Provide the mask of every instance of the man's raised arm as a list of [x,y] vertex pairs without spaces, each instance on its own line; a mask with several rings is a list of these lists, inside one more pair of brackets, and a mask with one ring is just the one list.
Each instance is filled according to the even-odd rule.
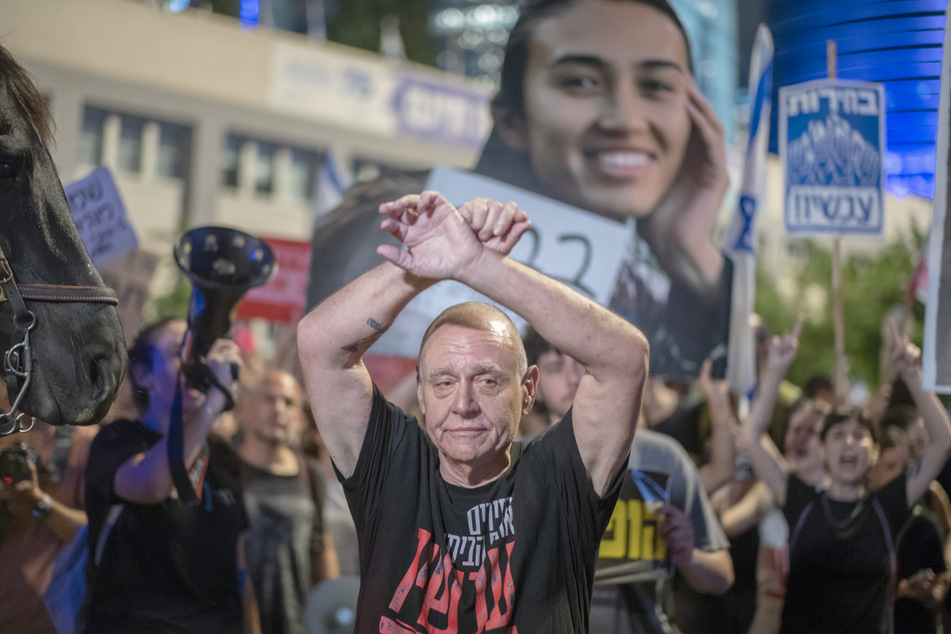
[[[318,306],[301,321],[298,327],[298,344],[307,392],[321,436],[338,470],[347,478],[353,473],[361,450],[371,410],[372,386],[361,357],[382,335],[412,298],[436,282],[450,277],[446,274],[485,248],[507,254],[530,225],[525,215],[512,205],[482,204],[487,213],[474,218],[469,213],[465,219],[438,192],[425,192],[419,196],[408,196],[380,207],[388,215],[381,224],[405,244],[404,254],[412,266],[386,262],[351,282]],[[385,255],[386,246],[378,250]]]
[[[416,261],[412,248],[405,250],[383,245],[378,251],[396,265],[419,276],[453,279],[463,283],[522,316],[547,340],[565,354],[577,360],[585,369],[573,403],[573,424],[581,455],[596,491],[605,495],[630,451],[648,370],[648,344],[642,333],[622,318],[564,285],[507,257],[501,252],[480,243],[470,230],[467,241],[456,246],[464,255],[449,262]],[[420,209],[409,215],[403,199],[386,210],[390,217],[383,227],[405,243],[404,234],[411,232],[419,217],[435,211]]]
[[435,281],[416,278],[388,262],[371,270],[344,287],[319,305],[298,324],[298,346],[306,389],[321,437],[337,468],[345,477],[349,477],[356,467],[371,411],[372,388],[370,378],[362,359],[367,350],[383,333],[412,298]]

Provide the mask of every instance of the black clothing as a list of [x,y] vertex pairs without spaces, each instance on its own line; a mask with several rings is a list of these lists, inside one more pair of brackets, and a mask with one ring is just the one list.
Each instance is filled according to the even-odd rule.
[[[896,542],[897,551],[898,579],[907,579],[922,570],[930,569],[937,575],[947,570],[943,552],[943,540],[936,520],[933,514],[921,505],[915,505],[911,515],[902,527]],[[904,634],[933,634],[938,632],[938,613],[929,609],[920,602],[910,598],[897,598],[894,607],[895,631]]]
[[786,502],[783,511],[790,529],[788,586],[782,616],[781,633],[849,632],[878,633],[892,632],[892,581],[896,536],[909,514],[906,489],[907,481],[904,473],[881,488],[869,491],[859,501],[845,502],[829,500],[823,491],[809,486],[792,473],[788,476]]
[[[89,520],[89,545],[94,554],[100,532],[111,507],[120,503],[124,507],[107,539],[100,566],[87,568],[89,600],[85,631],[89,633],[153,634],[167,632],[241,632],[243,624],[243,610],[237,564],[237,540],[248,524],[238,491],[221,487],[215,476],[215,470],[209,467],[204,483],[200,502],[194,506],[184,503],[174,494],[158,504],[138,504],[122,500],[114,492],[115,473],[127,459],[152,447],[162,436],[138,422],[120,420],[103,427],[92,443],[86,473],[86,508]],[[223,459],[212,444],[209,463]]]
[[294,475],[279,475],[247,465],[248,476],[245,488],[245,500],[250,526],[245,542],[248,569],[254,586],[263,634],[307,634],[304,610],[307,593],[312,585],[314,568],[320,563],[312,561],[314,541],[321,539],[320,511],[323,483],[310,483],[307,463],[299,459],[299,473]]
[[372,413],[354,474],[343,482],[359,536],[361,581],[356,633],[389,631],[510,632],[513,625],[523,632],[587,632],[592,581],[599,542],[616,503],[623,470],[619,470],[609,494],[599,498],[590,483],[575,440],[570,411],[562,421],[527,446],[513,445],[511,467],[495,481],[471,490],[449,484],[440,476],[438,451],[415,421],[374,391]]

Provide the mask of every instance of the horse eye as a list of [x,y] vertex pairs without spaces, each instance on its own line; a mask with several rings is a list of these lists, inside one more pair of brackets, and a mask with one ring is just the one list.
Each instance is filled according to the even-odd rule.
[[6,161],[0,160],[0,179],[12,179],[16,177],[18,172],[18,165],[11,161]]

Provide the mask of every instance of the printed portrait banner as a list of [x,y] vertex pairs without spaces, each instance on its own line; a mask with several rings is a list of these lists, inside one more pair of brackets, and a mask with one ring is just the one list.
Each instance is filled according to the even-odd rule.
[[[951,228],[948,224],[949,190],[948,183],[949,157],[949,136],[951,132],[951,74],[951,47],[944,47],[940,91],[938,134],[936,146],[935,190],[932,222],[928,240],[927,283],[927,296],[924,338],[922,353],[923,375],[923,388],[945,394],[951,393]],[[951,36],[951,21],[946,20],[945,41]],[[950,7],[947,17],[951,17]]]
[[108,265],[122,256],[138,247],[138,240],[135,232],[127,217],[125,210],[109,168],[100,166],[85,178],[65,186],[64,189],[70,210],[83,241],[95,266],[100,269]]
[[[440,191],[453,205],[459,205],[477,196],[499,201],[515,201],[528,215],[534,225],[514,248],[510,257],[562,282],[604,305],[609,303],[630,233],[624,225],[487,177],[446,167],[436,167],[430,175],[424,189]],[[446,308],[465,301],[483,301],[491,303],[486,297],[459,283],[444,281],[423,292],[412,301],[373,348],[375,354],[416,357],[421,336],[428,324]],[[524,327],[524,321],[514,313],[506,311],[520,329]]]
[[785,182],[784,221],[787,233],[801,235],[840,235],[851,234],[881,236],[884,229],[884,184],[885,113],[884,90],[882,84],[829,79],[822,79],[779,89],[779,142]]

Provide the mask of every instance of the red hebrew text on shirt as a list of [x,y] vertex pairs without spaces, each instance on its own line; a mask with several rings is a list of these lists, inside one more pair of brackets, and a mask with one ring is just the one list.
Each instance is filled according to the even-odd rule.
[[437,544],[432,532],[419,528],[415,555],[388,605],[387,614],[381,617],[379,631],[386,634],[432,632],[455,634],[461,631],[491,634],[519,634],[513,623],[515,588],[511,567],[511,554],[514,547],[514,529],[511,522],[511,497],[474,507],[468,513],[470,536],[447,535],[448,545]]

